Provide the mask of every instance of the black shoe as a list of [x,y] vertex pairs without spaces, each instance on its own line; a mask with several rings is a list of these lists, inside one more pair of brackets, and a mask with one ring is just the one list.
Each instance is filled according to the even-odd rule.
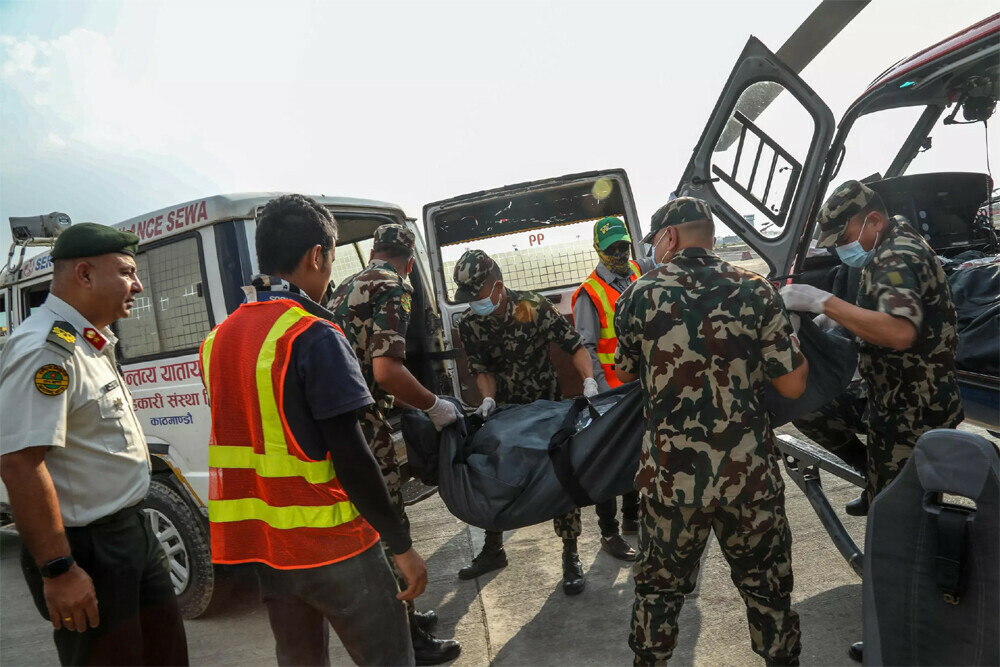
[[434,610],[429,610],[422,612],[414,611],[411,617],[412,623],[422,630],[429,632],[436,624],[438,620],[438,616]]
[[848,652],[849,657],[856,662],[861,663],[863,659],[863,642],[855,642],[849,647]]
[[576,595],[582,592],[585,587],[585,581],[581,562],[578,556],[575,540],[570,541],[568,540],[564,543],[563,558],[563,590],[566,595]]
[[438,639],[426,631],[418,627],[410,627],[416,665],[436,665],[453,660],[458,657],[461,652],[461,646],[458,641],[447,639]]
[[623,518],[621,525],[621,535],[636,535],[638,532],[638,523],[637,519]]
[[502,546],[496,549],[484,546],[483,550],[475,557],[470,565],[461,569],[458,574],[459,578],[465,580],[473,579],[491,571],[505,567],[508,563],[504,549]]
[[847,503],[845,509],[847,514],[851,516],[867,516],[869,509],[869,502],[867,493],[862,493],[859,497],[854,500]]
[[601,538],[602,549],[617,559],[625,561],[635,561],[637,556],[635,549],[623,539],[621,535],[616,534]]

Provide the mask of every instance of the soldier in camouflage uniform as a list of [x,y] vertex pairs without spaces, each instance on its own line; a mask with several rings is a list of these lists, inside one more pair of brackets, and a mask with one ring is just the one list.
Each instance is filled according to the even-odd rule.
[[[836,188],[818,215],[820,231],[817,247],[833,247],[847,266],[863,267],[856,306],[809,285],[788,285],[780,291],[788,309],[824,314],[853,333],[860,344],[859,369],[867,390],[867,485],[865,497],[868,502],[894,479],[908,459],[918,437],[932,428],[955,428],[964,418],[955,371],[955,357],[957,346],[956,314],[949,282],[933,250],[901,215],[890,218],[879,195],[858,181],[849,181]],[[858,411],[864,407],[855,397],[846,394],[821,411],[841,415],[834,424],[864,424]],[[821,440],[842,440],[844,436],[827,433],[809,416],[803,419],[807,427],[821,432]]]
[[[414,233],[400,224],[385,224],[376,229],[371,259],[367,267],[341,284],[326,305],[334,314],[334,320],[343,330],[357,357],[367,384],[376,402],[362,409],[359,419],[364,434],[379,465],[394,504],[408,531],[410,526],[404,508],[399,467],[386,414],[393,407],[395,399],[426,411],[438,429],[456,420],[460,414],[454,404],[440,399],[421,385],[405,367],[406,332],[412,303],[412,289],[404,280],[413,269],[414,257]],[[457,641],[435,639],[428,631],[437,619],[434,612],[415,613],[411,602],[407,606],[417,664],[437,664],[451,660],[459,655],[461,648]],[[402,573],[393,567],[397,580],[403,585]]]
[[[554,343],[572,357],[574,365],[584,379],[584,393],[589,396],[598,393],[590,359],[578,333],[544,296],[532,292],[511,290],[504,286],[499,266],[485,253],[479,250],[470,250],[463,254],[455,265],[454,278],[458,288],[454,299],[460,302],[470,302],[470,309],[460,317],[457,329],[468,359],[468,366],[484,399],[477,413],[486,418],[498,403],[528,403],[538,400],[562,400],[558,377],[549,355],[549,344]],[[563,589],[566,594],[578,594],[584,589],[585,581],[577,550],[577,539],[581,532],[580,509],[553,520],[556,534],[563,539]],[[460,578],[470,579],[507,564],[501,532],[487,531],[485,545],[472,564],[459,572]]]
[[700,561],[710,533],[714,532],[731,569],[731,576],[745,602],[753,649],[769,664],[798,664],[800,635],[798,615],[789,608],[792,589],[791,536],[784,509],[784,487],[777,464],[774,437],[763,402],[765,388],[769,382],[784,396],[795,398],[804,391],[808,369],[777,291],[761,276],[729,264],[711,253],[715,228],[707,203],[681,196],[655,212],[648,237],[659,266],[634,282],[618,299],[615,320],[618,343],[614,361],[616,374],[622,382],[640,379],[645,396],[645,415],[648,422],[635,483],[640,493],[639,557],[635,569],[635,597],[629,639],[637,665],[668,662],[678,639],[677,619],[685,597],[696,585]]

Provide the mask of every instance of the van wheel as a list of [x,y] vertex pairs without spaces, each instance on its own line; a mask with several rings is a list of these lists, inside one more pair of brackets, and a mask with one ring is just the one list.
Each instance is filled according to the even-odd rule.
[[209,537],[204,523],[178,493],[167,482],[153,478],[143,505],[143,511],[148,516],[154,533],[167,555],[171,578],[183,617],[187,619],[196,618],[204,613],[212,600],[215,584],[215,578],[211,557]]

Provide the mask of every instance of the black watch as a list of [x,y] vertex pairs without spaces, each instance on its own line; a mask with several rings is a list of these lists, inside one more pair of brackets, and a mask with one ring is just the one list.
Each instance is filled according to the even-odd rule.
[[55,578],[69,571],[75,561],[71,555],[65,556],[50,560],[38,568],[42,576],[48,578]]

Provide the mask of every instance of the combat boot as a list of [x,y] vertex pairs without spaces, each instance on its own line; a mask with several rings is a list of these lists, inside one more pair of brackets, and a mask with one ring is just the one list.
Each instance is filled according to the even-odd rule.
[[470,565],[461,569],[458,574],[459,578],[465,580],[472,579],[494,570],[506,567],[508,563],[502,541],[502,533],[488,532],[482,551],[475,557]]
[[414,624],[410,627],[415,660],[415,665],[436,665],[453,660],[458,657],[461,652],[461,646],[459,642],[449,639],[438,639],[425,630]]
[[618,534],[613,534],[601,538],[602,549],[616,559],[627,561],[636,561],[636,550]]
[[867,493],[862,493],[859,497],[854,500],[847,503],[845,509],[846,513],[851,516],[867,516],[869,509],[869,502]]
[[411,616],[411,625],[415,625],[420,628],[429,632],[436,624],[438,620],[437,613],[433,610],[429,610],[422,612],[414,611]]
[[581,562],[578,555],[576,539],[564,539],[564,545],[562,558],[563,570],[563,590],[566,595],[576,595],[582,592],[585,587],[585,580]]
[[850,658],[856,662],[862,663],[863,659],[863,642],[854,642],[848,649],[848,654]]

